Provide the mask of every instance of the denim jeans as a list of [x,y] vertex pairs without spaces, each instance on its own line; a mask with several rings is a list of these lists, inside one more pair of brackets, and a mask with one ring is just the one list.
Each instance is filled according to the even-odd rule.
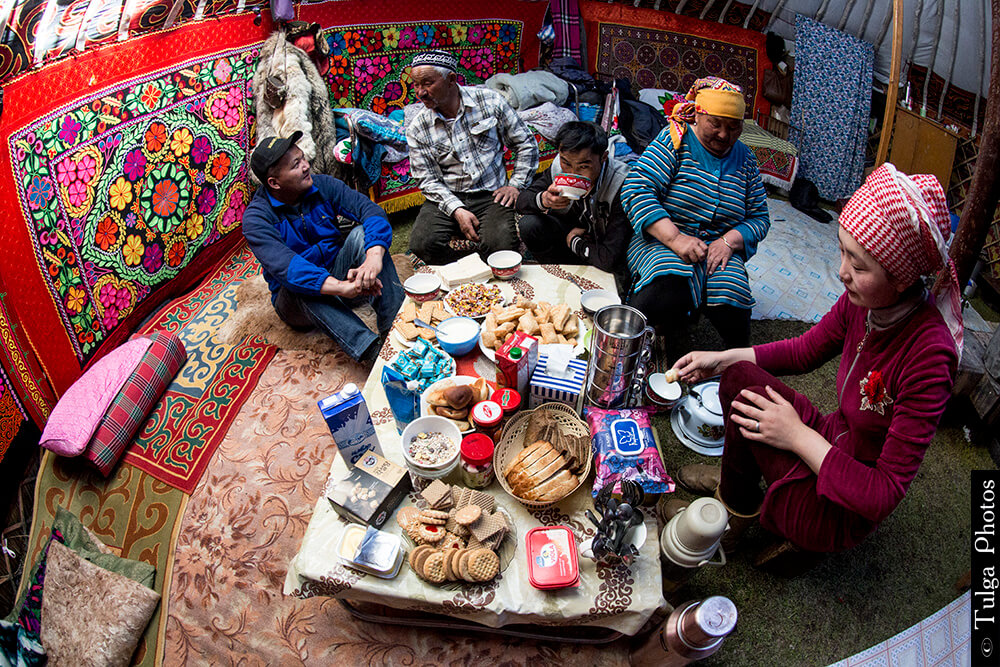
[[[280,288],[274,301],[274,307],[280,318],[290,326],[297,329],[318,328],[335,340],[348,355],[357,360],[378,352],[369,349],[378,342],[378,338],[352,310],[365,303],[371,303],[376,314],[378,332],[383,335],[389,331],[403,299],[404,294],[391,257],[387,252],[383,258],[382,269],[378,276],[382,284],[381,296],[362,296],[351,299],[321,295],[304,295]],[[357,226],[349,234],[333,263],[331,275],[338,280],[345,280],[349,270],[360,266],[366,256],[363,227]]]

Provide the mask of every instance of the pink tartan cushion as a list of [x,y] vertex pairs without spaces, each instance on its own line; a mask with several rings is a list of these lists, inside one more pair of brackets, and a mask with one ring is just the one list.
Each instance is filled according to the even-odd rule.
[[87,446],[85,455],[103,475],[108,476],[188,357],[182,342],[176,335],[166,332],[154,332],[148,337],[151,342],[142,359],[111,404]]
[[143,357],[151,343],[148,339],[136,339],[121,345],[99,360],[71,385],[60,399],[50,415],[41,437],[40,445],[62,456],[76,456],[83,452],[107,409]]

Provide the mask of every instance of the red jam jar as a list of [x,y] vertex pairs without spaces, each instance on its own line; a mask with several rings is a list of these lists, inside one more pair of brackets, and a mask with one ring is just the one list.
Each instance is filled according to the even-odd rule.
[[464,485],[470,488],[479,489],[487,487],[493,481],[494,475],[493,461],[494,447],[494,442],[486,435],[482,433],[473,433],[463,438],[460,448],[460,462]]
[[490,437],[492,441],[496,442],[504,414],[500,405],[490,400],[477,402],[471,410],[471,416],[473,424],[476,430]]
[[521,407],[521,396],[516,390],[508,388],[501,388],[494,392],[490,400],[500,405],[503,411],[505,421],[514,415]]

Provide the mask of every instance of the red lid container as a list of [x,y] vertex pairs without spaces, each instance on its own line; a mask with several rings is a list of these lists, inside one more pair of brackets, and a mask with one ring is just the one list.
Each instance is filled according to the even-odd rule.
[[508,388],[502,388],[494,392],[490,400],[500,405],[505,416],[509,416],[521,408],[521,396],[516,390]]
[[491,430],[498,426],[503,417],[503,411],[500,405],[489,400],[476,403],[473,407],[471,413],[473,421],[476,426],[487,430]]
[[526,536],[527,565],[530,583],[536,588],[543,590],[562,588],[578,585],[579,579],[579,564],[576,543],[571,529],[565,526],[543,526],[530,529]]
[[481,433],[473,433],[464,437],[461,442],[460,451],[462,459],[472,465],[483,465],[492,461],[494,450],[494,444],[490,437]]

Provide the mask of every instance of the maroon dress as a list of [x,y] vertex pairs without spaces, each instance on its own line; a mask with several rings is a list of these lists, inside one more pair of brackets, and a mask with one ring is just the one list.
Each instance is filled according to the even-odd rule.
[[[746,362],[732,365],[723,375],[720,392],[727,414],[727,428],[720,493],[728,501],[760,494],[757,485],[762,475],[768,485],[761,508],[761,525],[807,550],[826,552],[845,550],[861,542],[897,507],[915,476],[949,399],[957,364],[957,355],[952,337],[938,310],[930,302],[921,302],[913,313],[883,330],[868,325],[868,310],[851,304],[845,293],[818,324],[800,337],[755,347],[757,365]],[[832,445],[817,476],[797,455],[743,439],[736,424],[728,419],[731,403],[745,387],[765,395],[764,384],[778,390],[792,402],[804,423],[822,434]],[[822,415],[807,399],[771,376],[809,372],[842,353],[836,383],[839,408],[831,414]]]

